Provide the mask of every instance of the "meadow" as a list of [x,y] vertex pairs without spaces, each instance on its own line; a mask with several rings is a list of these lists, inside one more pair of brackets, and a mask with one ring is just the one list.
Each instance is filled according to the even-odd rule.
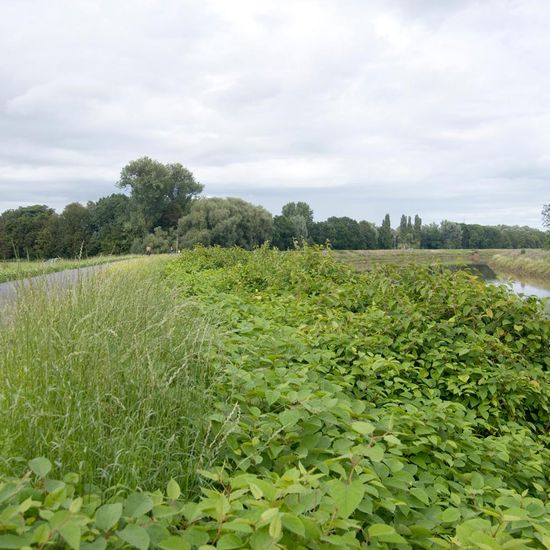
[[98,256],[81,259],[56,259],[48,261],[34,260],[0,261],[0,283],[15,280],[38,276],[70,269],[82,268],[114,262],[137,257],[130,255],[121,256]]
[[315,247],[284,253],[262,248],[252,252],[235,249],[200,248],[173,258],[120,264],[56,298],[56,306],[34,294],[20,299],[14,319],[0,333],[0,371],[7,384],[0,391],[0,413],[8,422],[1,426],[0,548],[69,546],[89,549],[130,546],[142,549],[411,548],[550,548],[550,437],[550,321],[537,298],[519,298],[503,287],[486,285],[470,274],[431,266],[379,266],[363,274]]

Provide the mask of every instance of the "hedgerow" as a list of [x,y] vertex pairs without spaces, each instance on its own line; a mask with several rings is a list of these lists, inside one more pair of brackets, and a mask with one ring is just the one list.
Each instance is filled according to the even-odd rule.
[[163,491],[94,495],[68,476],[64,482],[48,480],[48,461],[31,462],[27,477],[4,482],[0,495],[0,547],[64,545],[91,548],[134,546],[140,548],[401,548],[550,548],[549,366],[550,323],[537,299],[519,299],[504,288],[483,285],[471,275],[432,268],[382,269],[361,275],[334,261],[327,252],[309,248],[285,254],[264,248],[249,253],[236,249],[200,249],[184,253],[166,269],[166,277],[212,319],[218,319],[219,340],[212,359],[225,374],[218,388],[220,399],[210,418],[210,439],[203,443],[219,450],[213,463],[199,474],[201,496],[192,501],[181,500],[176,479]]

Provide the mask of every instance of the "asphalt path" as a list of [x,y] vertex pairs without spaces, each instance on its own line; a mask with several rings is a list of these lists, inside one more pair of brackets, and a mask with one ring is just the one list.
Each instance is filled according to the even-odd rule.
[[110,264],[102,264],[100,265],[71,269],[37,276],[20,280],[9,281],[4,283],[0,283],[0,312],[5,309],[16,301],[17,295],[22,289],[38,286],[47,290],[61,289],[70,287],[80,280],[93,274]]

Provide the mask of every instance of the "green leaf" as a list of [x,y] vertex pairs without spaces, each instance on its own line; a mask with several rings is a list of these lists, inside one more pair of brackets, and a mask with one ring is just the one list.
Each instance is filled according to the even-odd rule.
[[80,550],[105,550],[107,546],[107,544],[106,540],[102,537],[101,537],[94,540],[96,541],[90,542],[82,542],[81,545]]
[[25,538],[11,534],[4,535],[0,535],[0,549],[16,549],[21,548],[25,546],[28,546],[28,542]]
[[80,546],[81,534],[81,530],[80,526],[78,522],[73,520],[66,523],[60,526],[58,530],[61,535],[68,545],[75,550],[78,550]]
[[123,508],[121,503],[115,503],[113,504],[107,504],[102,506],[96,511],[95,522],[97,527],[102,531],[107,531],[114,527],[122,516],[122,512]]
[[305,528],[303,523],[300,518],[295,515],[288,513],[282,514],[282,524],[285,530],[288,530],[301,537],[305,537]]
[[38,457],[30,460],[28,464],[30,468],[37,476],[41,478],[45,478],[52,468],[52,463],[46,458],[42,457]]
[[231,550],[236,549],[242,547],[243,543],[242,539],[236,535],[232,534],[228,534],[221,536],[215,547],[220,550]]
[[384,456],[384,449],[382,446],[378,445],[374,445],[373,447],[370,447],[365,450],[364,454],[372,460],[373,463],[381,462]]
[[172,479],[168,482],[167,487],[167,495],[169,499],[174,500],[178,499],[179,498],[181,494],[181,490],[179,484],[174,480]]
[[373,433],[375,428],[371,423],[360,421],[356,421],[351,424],[352,429],[360,434],[365,435],[369,435]]
[[461,515],[460,511],[456,508],[448,508],[440,514],[440,518],[442,522],[447,523],[452,523],[456,522],[460,519]]
[[163,550],[191,550],[191,544],[184,539],[180,537],[174,536],[170,536],[159,543],[158,546]]
[[425,490],[424,489],[415,487],[410,490],[410,493],[423,503],[427,505],[429,505],[430,501],[429,497]]
[[372,524],[368,529],[368,533],[370,537],[376,538],[381,541],[390,543],[399,544],[406,544],[406,540],[400,535],[396,532],[394,527],[390,525],[384,524]]
[[149,535],[145,529],[141,527],[137,526],[133,524],[129,524],[121,531],[116,532],[119,538],[128,543],[134,546],[140,550],[147,550],[150,543],[150,539]]
[[350,483],[349,484],[339,480],[334,480],[328,483],[328,492],[334,501],[338,511],[338,517],[345,519],[351,515],[357,508],[363,499],[365,492],[364,486],[361,480],[355,480]]
[[131,517],[136,518],[145,514],[152,510],[154,504],[151,498],[147,494],[141,493],[133,493],[125,500],[124,507],[124,511],[127,516]]

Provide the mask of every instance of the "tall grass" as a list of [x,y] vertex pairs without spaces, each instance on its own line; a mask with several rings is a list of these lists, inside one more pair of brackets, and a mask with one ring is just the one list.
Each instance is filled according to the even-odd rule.
[[490,261],[490,265],[495,269],[516,274],[537,277],[546,279],[550,278],[550,251],[546,250],[515,250],[511,251],[504,251],[493,256]]
[[0,442],[0,471],[19,474],[23,461],[36,456],[47,456],[59,470],[80,472],[83,480],[104,487],[120,485],[132,488],[157,488],[173,477],[188,491],[193,487],[195,470],[210,459],[206,442],[208,427],[206,419],[216,397],[212,386],[215,375],[208,359],[212,336],[209,325],[190,303],[183,303],[164,285],[160,275],[161,260],[144,259],[125,264],[118,264],[94,276],[83,279],[71,288],[51,290],[36,285],[24,290],[13,310],[0,324]]

